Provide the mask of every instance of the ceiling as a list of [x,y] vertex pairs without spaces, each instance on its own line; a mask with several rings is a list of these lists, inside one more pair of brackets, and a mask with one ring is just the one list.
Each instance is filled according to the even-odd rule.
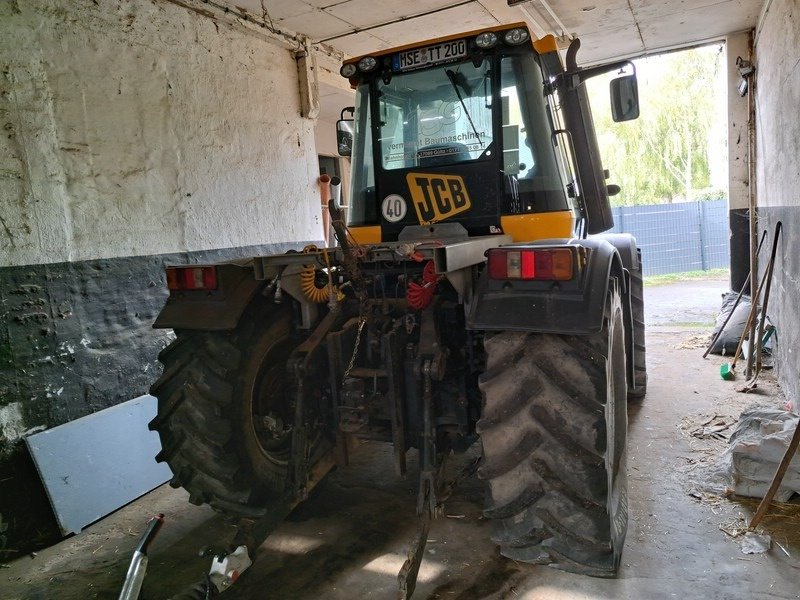
[[[351,57],[431,38],[502,24],[525,21],[536,38],[552,32],[566,44],[573,36],[581,39],[581,48],[577,56],[579,66],[622,58],[628,58],[718,40],[728,34],[754,29],[764,0],[529,0],[508,5],[507,0],[250,0],[226,0],[229,4],[263,19],[279,29],[307,35],[315,42],[323,42]],[[321,120],[336,121],[342,107],[352,103],[352,94],[343,87],[320,84]]]
[[527,0],[509,7],[507,0],[413,0],[409,1],[351,0],[228,0],[228,2],[266,19],[279,28],[308,35],[316,42],[322,41],[352,56],[448,34],[518,21],[526,21],[537,38],[549,32],[558,36],[579,37],[582,44],[578,59],[579,64],[595,63],[611,59],[636,56],[717,39],[731,33],[748,30],[755,26],[763,0]]

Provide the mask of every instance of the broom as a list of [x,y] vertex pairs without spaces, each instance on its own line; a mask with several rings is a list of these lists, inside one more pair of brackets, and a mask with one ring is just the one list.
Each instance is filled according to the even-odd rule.
[[[735,352],[731,363],[724,363],[720,368],[720,375],[723,380],[731,380],[735,379],[735,368],[744,340],[748,335],[757,313],[762,291],[767,281],[771,279],[777,252],[777,247],[782,226],[780,220],[776,225],[770,258],[764,273],[758,285],[756,294],[752,299],[751,309],[743,331]],[[750,353],[755,349],[754,343],[751,339]],[[761,316],[763,321],[764,315]]]

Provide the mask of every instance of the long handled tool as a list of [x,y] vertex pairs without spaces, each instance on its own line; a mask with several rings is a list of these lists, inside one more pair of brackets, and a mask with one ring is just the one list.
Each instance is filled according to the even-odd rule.
[[[764,329],[769,299],[771,287],[771,283],[776,256],[778,242],[782,228],[782,222],[778,221],[775,226],[775,231],[772,251],[766,274],[766,287],[764,295],[764,302],[758,326],[758,333],[756,337],[756,353],[755,370],[751,378],[744,387],[742,391],[751,391],[756,385],[756,381],[760,373],[762,366],[762,360]],[[751,343],[751,352],[753,351]]]
[[[719,329],[702,356],[702,358],[706,358],[718,340],[721,336],[739,304],[743,296],[745,290],[748,286],[750,282],[750,278],[749,273],[742,285],[735,301],[726,318]],[[762,234],[756,253],[757,257],[760,253],[762,246],[767,234],[766,229]]]
[[148,547],[153,540],[163,524],[164,520],[164,515],[160,513],[150,520],[134,552],[119,598],[119,600],[136,600],[139,596],[146,571],[148,561],[147,554]]
[[758,310],[758,303],[764,284],[765,273],[758,285],[756,293],[752,299],[751,309],[749,313],[731,362],[723,364],[720,369],[720,374],[722,379],[729,380],[735,379],[735,369],[744,341],[747,337],[754,319]]
[[[720,369],[720,374],[723,379],[730,380],[735,379],[735,366],[745,339],[754,328],[755,320],[757,317],[762,292],[765,287],[769,290],[775,262],[780,234],[782,228],[782,224],[780,221],[776,224],[774,237],[769,261],[766,269],[759,283],[756,293],[752,298],[752,304],[750,312],[736,350],[733,356],[732,362],[723,364]],[[755,335],[751,335],[751,351],[755,343]],[[766,309],[766,305],[762,311],[762,325]],[[763,324],[760,330],[763,336]]]

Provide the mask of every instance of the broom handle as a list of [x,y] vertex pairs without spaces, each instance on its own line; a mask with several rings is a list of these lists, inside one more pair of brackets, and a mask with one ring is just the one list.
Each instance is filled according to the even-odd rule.
[[[740,302],[745,290],[749,284],[749,272],[748,275],[741,287],[734,304],[725,320],[715,336],[714,336],[705,352],[702,356],[702,358],[706,358],[717,341],[721,336],[733,315],[734,312]],[[756,256],[760,255],[760,251],[767,234],[766,228],[763,232],[756,251]]]
[[[767,267],[758,286],[755,297],[751,298],[752,303],[750,312],[731,364],[731,371],[735,368],[736,363],[745,338],[749,335],[751,328],[754,335],[755,333],[755,324],[754,320],[757,312],[762,290],[766,283],[769,290],[768,282],[771,278],[777,251],[777,246],[782,228],[782,222],[778,221],[776,224],[771,254]],[[755,348],[754,343],[760,345],[760,338],[758,342],[751,339],[751,347],[748,353],[748,365],[751,357],[755,355]],[[766,313],[765,309],[762,316],[762,324]],[[751,338],[756,338],[753,334]]]
[[762,317],[758,324],[758,333],[756,337],[758,341],[756,348],[756,361],[755,368],[757,376],[761,369],[762,365],[762,342],[764,331],[764,326],[767,314],[771,285],[772,277],[776,260],[777,249],[778,243],[782,229],[782,222],[778,221],[775,226],[775,230],[772,251],[769,263],[767,269],[766,279],[767,283],[764,295],[764,301],[762,311]]
[[766,271],[758,286],[755,297],[751,298],[752,303],[750,312],[735,352],[731,366],[731,370],[734,369],[745,338],[748,336],[751,325],[754,320],[762,290],[766,280]]

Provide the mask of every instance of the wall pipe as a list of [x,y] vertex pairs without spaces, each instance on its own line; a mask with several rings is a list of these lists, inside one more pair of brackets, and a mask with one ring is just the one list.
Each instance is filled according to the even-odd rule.
[[[758,260],[756,248],[757,232],[756,180],[755,163],[756,158],[755,103],[755,89],[756,79],[754,71],[747,76],[748,118],[748,186],[750,241],[750,284],[751,296],[758,284]],[[750,343],[748,349],[745,374],[748,379],[752,376],[753,372],[756,344],[761,342],[755,340],[757,319],[753,319],[750,325],[749,335]],[[759,299],[757,294],[752,300],[756,311]],[[752,40],[751,36],[750,58],[754,63]],[[766,316],[762,314],[762,319]]]
[[323,238],[325,243],[325,247],[328,247],[330,222],[330,214],[328,208],[328,201],[331,197],[331,176],[324,174],[320,176],[318,181],[320,190],[321,209],[322,215]]

